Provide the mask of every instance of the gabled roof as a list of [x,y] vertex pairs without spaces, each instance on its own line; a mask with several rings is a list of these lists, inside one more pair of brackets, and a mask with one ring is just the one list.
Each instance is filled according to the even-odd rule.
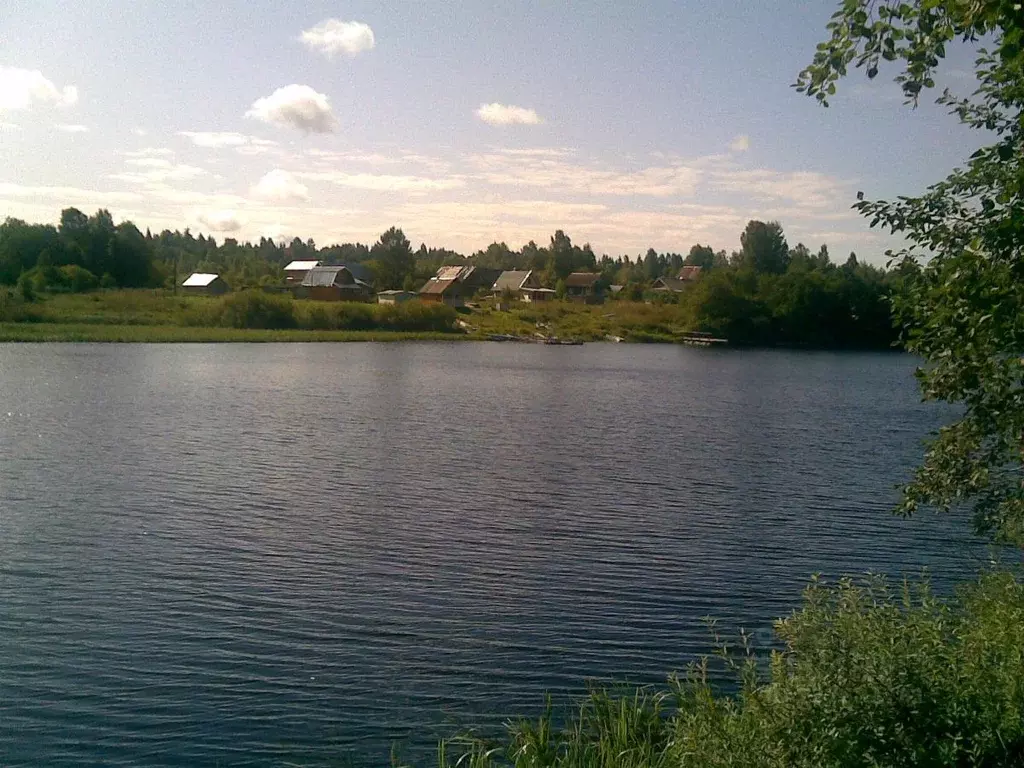
[[434,280],[455,280],[462,277],[466,267],[461,265],[447,265],[439,268],[435,274]]
[[678,279],[684,281],[693,281],[699,278],[703,268],[697,265],[688,265],[681,268],[677,276]]
[[431,295],[441,295],[453,288],[458,289],[460,282],[455,279],[439,279],[435,277],[430,279],[419,291],[420,294]]
[[321,265],[321,262],[317,260],[294,260],[284,267],[284,271],[307,271],[313,268]]
[[690,281],[671,277],[663,276],[654,281],[652,285],[655,290],[666,290],[674,292],[680,292],[686,288]]
[[348,282],[343,279],[339,282],[338,278],[341,272],[347,272],[354,283],[368,287],[367,281],[361,280],[357,273],[362,271],[346,265],[336,265],[332,266],[320,266],[309,269],[300,285],[304,287],[321,287],[344,284]]
[[583,288],[592,287],[601,277],[600,273],[582,272],[573,272],[565,280],[565,286],[570,287]]
[[219,275],[207,273],[192,273],[182,284],[183,287],[207,287],[214,281],[219,278]]
[[520,270],[503,271],[493,285],[493,290],[498,292],[506,290],[520,290],[530,277],[533,271],[529,270],[524,271]]

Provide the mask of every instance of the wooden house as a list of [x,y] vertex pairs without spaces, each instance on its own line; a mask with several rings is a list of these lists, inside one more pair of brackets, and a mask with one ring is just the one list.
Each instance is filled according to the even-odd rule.
[[335,265],[337,266],[317,266],[308,270],[296,292],[297,297],[323,301],[346,301],[369,302],[374,294],[372,286],[366,280],[358,278],[356,274],[363,274],[362,270],[354,266]]
[[224,294],[230,290],[226,282],[218,274],[204,273],[192,273],[181,285],[184,293],[198,295],[209,295],[214,296]]
[[599,284],[601,277],[600,273],[582,272],[575,272],[565,277],[566,297],[571,300],[586,303],[599,303],[604,299]]

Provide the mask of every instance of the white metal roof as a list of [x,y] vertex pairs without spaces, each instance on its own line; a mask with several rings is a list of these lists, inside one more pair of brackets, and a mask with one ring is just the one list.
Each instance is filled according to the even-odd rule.
[[202,273],[192,273],[182,284],[183,287],[207,287],[220,276],[216,274]]
[[320,261],[314,260],[294,260],[284,267],[284,271],[307,271],[320,265]]

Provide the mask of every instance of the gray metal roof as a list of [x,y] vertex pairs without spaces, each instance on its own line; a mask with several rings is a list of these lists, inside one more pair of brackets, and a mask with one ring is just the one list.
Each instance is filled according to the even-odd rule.
[[519,290],[531,275],[531,271],[510,270],[502,272],[493,285],[493,291],[515,290]]
[[[368,270],[360,268],[355,265],[315,266],[307,272],[301,284],[305,287],[320,287],[356,283],[369,286],[368,281],[361,278],[361,274],[368,274]],[[347,281],[341,273],[348,272],[352,279]]]

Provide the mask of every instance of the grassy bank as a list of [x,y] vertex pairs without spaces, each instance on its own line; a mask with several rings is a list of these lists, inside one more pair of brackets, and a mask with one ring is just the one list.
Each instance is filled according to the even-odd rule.
[[677,342],[691,326],[685,307],[615,300],[596,307],[559,301],[542,304],[515,303],[510,310],[498,311],[490,299],[458,313],[444,306],[411,302],[399,306],[295,300],[286,295],[247,290],[220,298],[175,295],[164,291],[139,289],[101,291],[79,294],[45,294],[29,302],[10,291],[0,291],[0,341],[132,341],[136,342],[223,341],[329,341],[485,338],[493,334],[558,336],[593,341],[614,337],[633,342]]

